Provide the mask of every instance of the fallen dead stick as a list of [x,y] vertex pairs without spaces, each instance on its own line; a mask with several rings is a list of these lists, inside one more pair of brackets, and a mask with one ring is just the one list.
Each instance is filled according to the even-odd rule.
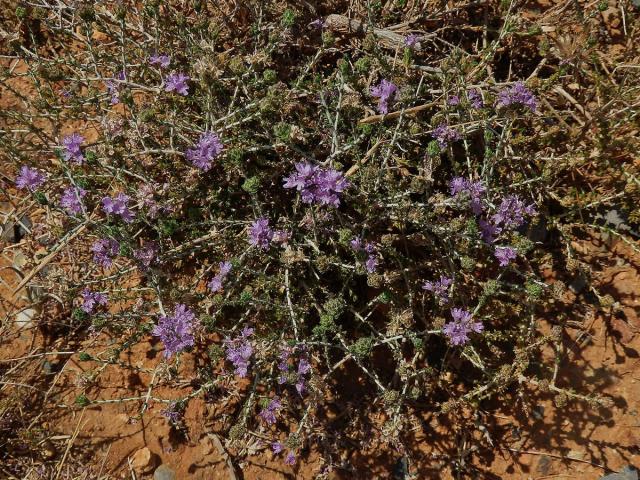
[[[345,16],[336,14],[331,14],[325,20],[325,26],[331,30],[343,33],[363,33],[372,32],[376,37],[380,39],[383,46],[392,49],[401,48],[405,46],[405,36],[399,34],[386,29],[374,28],[369,27],[366,23],[359,20],[349,18]],[[419,51],[423,48],[418,42],[413,48]],[[423,40],[434,35],[421,36],[422,41]]]
[[226,451],[218,435],[211,433],[206,434],[212,441],[215,447],[219,453],[225,461],[227,465],[228,469],[229,480],[237,480],[237,478],[233,464],[229,455]]
[[72,240],[85,230],[88,224],[88,219],[86,222],[80,225],[68,235],[61,240],[54,248],[51,253],[44,258],[30,273],[25,276],[13,292],[12,297],[16,295],[33,277],[49,263],[53,260],[59,251]]
[[402,110],[393,112],[388,114],[373,115],[362,119],[357,124],[362,125],[380,122],[384,120],[393,119],[399,117],[404,111],[404,114],[414,114],[427,109],[431,107],[436,105],[436,102],[430,102],[430,103],[408,108],[403,111]]
[[603,465],[593,462],[568,456],[565,456],[546,452],[542,452],[529,450],[521,450],[510,447],[506,449],[515,453],[533,455],[547,456],[549,457],[578,462],[591,465],[602,469],[606,471],[610,471],[616,473],[620,473],[617,471],[609,468]]

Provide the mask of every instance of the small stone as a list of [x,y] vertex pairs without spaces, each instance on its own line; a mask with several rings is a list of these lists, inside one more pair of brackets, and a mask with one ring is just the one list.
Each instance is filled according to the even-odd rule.
[[156,461],[156,456],[150,451],[148,447],[144,447],[136,451],[132,459],[131,465],[137,472],[144,473],[151,471],[155,467]]
[[42,445],[41,453],[44,460],[51,460],[55,458],[57,454],[56,448],[55,447],[50,441],[46,440]]
[[30,328],[33,324],[33,319],[37,313],[35,309],[26,309],[18,313],[16,317],[15,321],[19,329],[20,328]]
[[177,478],[175,472],[170,468],[166,465],[161,465],[155,470],[153,480],[176,480]]

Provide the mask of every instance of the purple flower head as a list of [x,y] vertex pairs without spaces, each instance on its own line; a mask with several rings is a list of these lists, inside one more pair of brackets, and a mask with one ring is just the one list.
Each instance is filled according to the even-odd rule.
[[22,166],[19,174],[16,179],[16,187],[19,189],[27,189],[32,192],[36,190],[46,181],[46,177],[43,173],[36,169],[26,166]]
[[350,241],[350,245],[353,250],[357,252],[364,250],[363,246],[362,241],[359,237],[355,237]]
[[118,242],[112,239],[108,238],[98,240],[92,245],[91,250],[94,254],[93,258],[94,262],[106,268],[110,267],[114,256],[118,255],[120,246]]
[[97,305],[106,305],[108,301],[107,295],[99,292],[93,292],[86,288],[82,291],[83,302],[81,307],[87,314],[91,314],[94,310]]
[[440,148],[443,149],[447,147],[451,143],[460,139],[461,137],[459,132],[443,123],[439,125],[433,130],[432,135],[436,140]]
[[280,442],[276,441],[278,442],[273,442],[271,445],[272,450],[274,454],[278,454],[282,452],[284,448],[284,445]]
[[108,92],[111,96],[111,105],[115,105],[120,103],[120,93],[121,83],[115,80],[124,81],[126,78],[124,71],[120,71],[115,77],[114,80],[106,80],[105,84],[107,88]]
[[274,230],[274,235],[272,241],[280,244],[284,245],[288,244],[292,234],[290,231],[280,230],[276,230],[275,232]]
[[103,211],[108,214],[118,215],[127,223],[131,223],[133,220],[133,213],[129,210],[128,203],[130,197],[121,192],[114,197],[105,197],[102,199]]
[[65,189],[61,197],[60,203],[61,207],[65,208],[69,214],[74,215],[82,213],[83,209],[82,200],[86,195],[87,192],[83,189],[79,187],[70,187]]
[[206,172],[212,168],[212,161],[223,151],[223,146],[217,134],[216,133],[207,131],[201,135],[198,142],[195,147],[187,150],[185,156],[194,166]]
[[537,110],[538,104],[536,97],[529,89],[527,89],[523,82],[516,82],[514,85],[499,92],[496,104],[497,107],[507,107],[516,104],[522,105],[534,113]]
[[405,46],[412,49],[417,47],[419,44],[422,37],[420,35],[416,34],[410,34],[405,37],[404,42]]
[[481,333],[484,329],[484,328],[481,322],[473,322],[472,314],[464,309],[454,308],[450,310],[454,321],[445,324],[443,328],[443,333],[448,337],[451,344],[454,345],[463,345],[468,342],[469,339],[468,335],[472,332]]
[[269,219],[262,217],[255,220],[252,224],[249,231],[249,240],[250,244],[258,247],[264,250],[268,249],[275,233],[269,225]]
[[211,281],[208,284],[209,289],[214,293],[215,293],[222,289],[222,285],[224,280],[230,271],[231,271],[232,267],[231,263],[227,261],[223,261],[225,262],[220,262],[219,267],[219,271],[217,275],[213,277]]
[[378,266],[378,259],[373,255],[369,255],[371,256],[368,256],[365,262],[365,268],[368,273],[375,273],[376,270]]
[[284,462],[285,464],[290,466],[295,464],[296,462],[296,457],[294,453],[293,452],[289,452],[286,456]]
[[309,26],[316,29],[321,30],[325,28],[326,26],[326,22],[323,18],[319,18],[309,23]]
[[439,302],[442,304],[448,303],[449,299],[449,288],[452,284],[453,280],[449,277],[442,275],[439,280],[435,282],[427,281],[424,284],[422,288],[433,293],[435,297],[437,297]]
[[467,92],[467,97],[469,101],[471,104],[472,108],[476,109],[480,109],[483,108],[484,104],[481,93],[476,89],[469,89]]
[[164,354],[167,359],[186,348],[194,345],[194,338],[193,333],[195,314],[188,309],[186,305],[180,304],[176,304],[173,315],[169,316],[164,315],[160,317],[158,323],[154,328],[152,332],[154,336],[159,337],[165,346],[165,350]]
[[482,204],[481,200],[483,195],[486,191],[486,189],[481,181],[472,182],[462,177],[454,177],[450,183],[450,192],[452,197],[457,197],[463,193],[469,196],[471,208],[474,214],[479,215],[482,211]]
[[479,219],[479,226],[483,240],[488,243],[494,243],[496,239],[496,236],[500,234],[502,230],[501,228],[495,225],[490,221],[486,221],[483,219]]
[[533,205],[527,205],[516,195],[509,195],[503,199],[495,214],[492,216],[492,220],[495,225],[503,227],[507,229],[517,228],[524,224],[525,220],[525,215],[531,216],[537,214]]
[[176,424],[182,419],[183,413],[179,407],[177,402],[171,402],[166,409],[161,410],[161,414],[168,419],[171,423]]
[[169,56],[164,54],[155,54],[149,57],[149,64],[158,66],[161,68],[168,68],[171,60]]
[[141,248],[134,250],[133,257],[145,268],[149,268],[151,264],[157,261],[158,248],[157,243],[153,241],[148,241],[150,242],[145,243]]
[[340,195],[350,184],[344,177],[343,173],[333,169],[324,169],[305,162],[295,164],[296,171],[284,179],[284,187],[289,189],[294,188],[301,193],[303,203],[315,203],[327,205],[339,206],[340,202]]
[[371,88],[371,95],[379,99],[378,105],[378,109],[379,113],[384,114],[388,113],[389,102],[394,100],[397,96],[398,89],[396,85],[391,82],[387,81],[386,79],[382,79],[378,85]]
[[79,165],[83,163],[85,159],[80,147],[85,140],[83,136],[75,132],[70,135],[64,136],[62,143],[64,148],[63,157],[66,161],[71,161]]
[[447,100],[447,104],[450,106],[455,106],[459,105],[460,101],[460,99],[458,95],[451,95]]
[[259,415],[269,426],[275,423],[277,419],[276,416],[277,412],[283,407],[278,397],[276,395],[269,403],[266,408],[261,411]]
[[181,95],[186,96],[189,94],[187,81],[190,80],[190,77],[182,73],[174,73],[167,76],[165,84],[165,91],[170,92],[174,91]]
[[243,378],[247,376],[250,358],[253,353],[253,348],[248,338],[253,334],[253,328],[245,327],[239,336],[233,339],[228,338],[223,341],[223,343],[226,349],[226,359],[233,364],[235,368],[235,374]]
[[498,260],[501,267],[507,266],[511,261],[517,259],[517,253],[515,249],[511,247],[507,246],[508,247],[496,247],[495,250],[494,255]]

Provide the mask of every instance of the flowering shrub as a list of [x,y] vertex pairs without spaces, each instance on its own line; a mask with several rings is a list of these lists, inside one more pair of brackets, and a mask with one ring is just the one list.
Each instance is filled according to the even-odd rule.
[[[19,138],[35,152],[32,158],[0,142],[12,162],[15,187],[51,212],[52,232],[87,260],[79,277],[49,284],[45,269],[35,276],[60,299],[81,299],[84,328],[121,335],[123,348],[149,337],[165,350],[161,361],[171,366],[191,355],[211,361],[194,380],[193,391],[171,401],[163,414],[175,424],[189,400],[224,390],[237,397],[225,434],[231,445],[243,446],[254,432],[289,466],[337,434],[324,409],[352,394],[367,407],[353,414],[374,417],[377,410],[385,412],[385,440],[400,449],[417,409],[443,415],[481,408],[510,389],[524,389],[529,381],[551,381],[548,369],[540,367],[543,347],[558,340],[536,329],[537,313],[551,302],[554,293],[541,274],[552,245],[544,238],[552,228],[564,243],[563,225],[574,213],[558,214],[557,200],[564,177],[553,172],[542,119],[552,119],[540,100],[551,86],[518,69],[498,83],[486,66],[495,53],[496,43],[471,62],[447,42],[430,49],[431,36],[409,33],[395,48],[404,55],[394,62],[388,47],[368,35],[357,42],[362,48],[346,46],[321,21],[265,2],[264,11],[253,12],[251,29],[234,28],[206,10],[205,2],[146,2],[128,9],[118,3],[58,5],[44,0],[32,11],[50,34],[79,42],[49,57],[36,48],[33,54],[16,53],[42,85],[29,106],[38,113],[56,112],[47,128],[23,120],[40,135]],[[76,131],[57,139],[46,130],[69,131],[71,123]],[[96,43],[90,39],[93,28],[110,40]],[[288,56],[292,65],[279,69],[280,55]],[[128,280],[141,288],[122,288]]]

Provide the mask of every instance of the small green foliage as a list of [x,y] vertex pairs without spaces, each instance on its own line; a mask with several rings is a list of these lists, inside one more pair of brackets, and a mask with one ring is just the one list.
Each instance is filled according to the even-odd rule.
[[261,182],[259,177],[253,176],[246,179],[242,185],[242,189],[248,193],[255,194],[259,191]]
[[283,143],[287,143],[290,139],[292,128],[291,124],[283,123],[279,123],[273,127],[274,134],[279,141]]
[[87,396],[83,394],[80,394],[75,398],[74,403],[79,406],[82,407],[86,407],[91,404],[91,402]]
[[71,316],[73,320],[77,322],[81,322],[89,318],[89,316],[85,311],[80,308],[74,308]]
[[427,154],[430,156],[434,157],[440,155],[441,151],[440,146],[439,147],[437,140],[433,140],[428,143],[427,148]]
[[79,360],[84,362],[89,361],[90,361],[94,358],[91,355],[85,352],[80,352],[79,356]]
[[282,26],[286,28],[292,28],[296,21],[296,16],[295,12],[291,9],[286,9],[283,13],[281,21]]
[[275,70],[271,69],[266,69],[263,73],[263,78],[266,83],[270,84],[274,84],[278,80],[277,73]]
[[366,358],[370,355],[374,345],[375,341],[372,337],[360,337],[355,343],[351,345],[349,349],[352,354],[356,357],[360,359]]

